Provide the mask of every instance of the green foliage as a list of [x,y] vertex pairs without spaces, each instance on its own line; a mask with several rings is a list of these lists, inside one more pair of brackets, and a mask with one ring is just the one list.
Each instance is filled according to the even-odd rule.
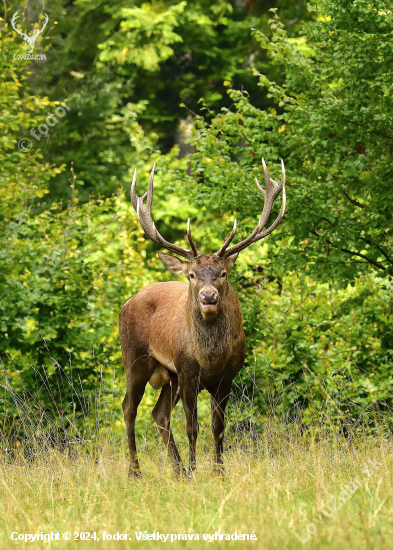
[[[71,353],[76,382],[80,377],[87,391],[94,390],[97,373],[102,369],[112,371],[111,362],[121,362],[117,331],[118,313],[125,301],[142,286],[151,280],[145,265],[145,241],[135,216],[131,215],[131,205],[120,195],[103,200],[92,199],[82,206],[78,203],[75,176],[71,180],[72,199],[66,208],[54,202],[50,209],[45,208],[44,198],[49,192],[48,181],[65,167],[56,168],[42,162],[42,152],[35,143],[26,153],[17,148],[21,139],[26,149],[27,142],[23,135],[45,121],[47,110],[53,111],[59,103],[29,93],[24,66],[12,59],[18,47],[10,35],[6,33],[3,43],[7,53],[0,56],[2,78],[0,99],[1,109],[5,115],[1,120],[2,145],[0,159],[3,167],[0,192],[0,352],[9,376],[14,377],[15,387],[20,388],[19,375],[30,390],[36,387],[38,370],[45,366],[50,376],[57,368],[56,363],[66,367]],[[53,394],[58,399],[62,391],[54,384]],[[67,402],[70,398],[68,389],[61,397]]]
[[[223,82],[228,80],[253,92],[253,102],[259,106],[266,105],[266,98],[258,92],[257,82],[250,71],[252,65],[271,74],[264,54],[250,34],[253,26],[268,30],[266,2],[248,3],[200,0],[188,3],[175,1],[147,2],[118,0],[110,3],[99,0],[81,1],[62,7],[59,0],[55,0],[46,8],[51,19],[59,21],[55,31],[48,36],[51,46],[47,63],[31,74],[30,83],[38,93],[46,92],[49,97],[66,101],[71,110],[56,128],[56,138],[47,142],[47,157],[58,164],[74,162],[81,185],[80,199],[87,202],[90,191],[95,190],[107,196],[116,191],[128,166],[140,163],[141,153],[128,138],[123,125],[129,109],[136,105],[143,105],[143,112],[138,107],[137,120],[147,137],[152,137],[152,151],[168,152],[176,141],[180,121],[199,108],[198,103],[201,96],[216,106],[229,103]],[[294,33],[296,21],[307,14],[304,4],[278,0],[285,21],[291,21],[290,27]],[[51,200],[70,197],[66,178],[60,174],[51,184]]]
[[[359,280],[355,288],[349,287],[344,290],[334,290],[331,285],[322,285],[300,274],[289,273],[282,279],[269,280],[265,274],[257,274],[253,279],[254,285],[249,285],[251,276],[247,273],[237,281],[243,307],[245,328],[250,356],[247,365],[250,373],[256,368],[256,380],[259,390],[254,398],[260,409],[272,414],[290,413],[294,417],[300,415],[306,423],[323,422],[325,418],[319,418],[319,411],[323,410],[330,420],[353,422],[373,418],[376,413],[380,421],[392,406],[393,385],[392,324],[393,289],[391,284],[382,279],[370,277]],[[243,374],[246,384],[250,387],[250,380]]]
[[[0,352],[7,352],[13,363],[6,361],[6,370],[15,375],[20,374],[27,388],[34,388],[37,376],[32,366],[40,369],[46,365],[49,375],[56,371],[58,362],[64,369],[71,360],[76,384],[79,377],[88,392],[95,389],[98,372],[113,373],[113,363],[121,364],[117,327],[118,314],[126,299],[151,280],[145,267],[144,239],[130,208],[119,196],[103,201],[92,201],[80,207],[76,199],[63,211],[55,202],[50,209],[32,217],[27,209],[8,219],[1,236],[0,313]],[[55,387],[53,393],[68,402],[70,387],[65,392]]]
[[142,4],[141,8],[137,7],[120,9],[116,16],[121,18],[120,30],[114,34],[111,38],[98,46],[102,51],[99,56],[100,62],[116,62],[122,65],[131,63],[148,71],[155,71],[159,69],[159,65],[173,55],[175,50],[170,46],[182,41],[181,35],[175,33],[174,29],[178,24],[178,19],[183,13],[187,3],[182,2],[163,11],[156,11],[154,4]]
[[2,168],[0,179],[0,223],[3,227],[11,215],[17,215],[29,199],[36,198],[41,199],[48,191],[46,182],[60,172],[64,167],[55,168],[42,161],[43,157],[42,152],[33,147],[29,151],[29,145],[24,136],[31,137],[27,131],[44,122],[47,108],[55,109],[60,102],[50,102],[47,97],[43,97],[32,94],[26,87],[27,76],[24,65],[13,59],[14,54],[18,53],[18,47],[12,35],[3,33],[2,38],[2,51],[0,55],[0,63],[2,78],[0,82],[0,110],[2,114],[0,121],[0,161]]
[[259,158],[265,157],[274,174],[279,175],[276,166],[281,157],[285,160],[288,176],[288,209],[282,230],[275,233],[273,241],[278,244],[274,262],[281,269],[298,269],[322,280],[334,279],[336,283],[350,281],[374,268],[380,276],[393,275],[392,211],[393,205],[390,190],[392,155],[390,132],[393,123],[392,74],[393,49],[389,38],[392,28],[391,11],[383,9],[384,3],[353,2],[318,3],[317,20],[304,25],[299,39],[290,40],[276,14],[271,21],[272,38],[256,30],[254,35],[267,51],[272,63],[280,68],[284,78],[281,85],[259,73],[259,83],[278,107],[262,110],[253,106],[246,93],[230,89],[229,94],[233,102],[233,110],[223,109],[210,123],[201,119],[191,142],[198,148],[193,169],[198,178],[196,197],[212,211],[235,212],[248,219],[247,231],[253,224],[262,207],[252,183],[253,176],[262,176]]
[[[312,424],[319,411],[330,408],[329,419],[351,422],[364,417],[363,409],[384,413],[392,406],[392,213],[391,175],[392,79],[391,8],[379,2],[333,0],[303,5],[280,1],[269,22],[266,3],[212,2],[107,2],[83,0],[65,5],[56,0],[48,8],[53,25],[46,34],[48,62],[43,66],[12,59],[24,46],[5,22],[2,33],[0,100],[0,164],[0,354],[16,395],[25,388],[32,392],[47,375],[57,410],[72,411],[73,391],[64,381],[62,367],[76,384],[80,379],[91,403],[98,381],[122,371],[117,329],[118,314],[125,301],[150,281],[173,279],[156,258],[157,247],[146,241],[121,187],[129,189],[134,168],[138,170],[138,195],[143,195],[153,161],[158,163],[155,179],[154,218],[167,239],[185,244],[187,216],[193,220],[193,236],[204,254],[217,250],[237,216],[240,239],[253,229],[264,204],[252,180],[264,180],[260,157],[264,156],[274,178],[280,178],[279,158],[283,158],[287,169],[288,209],[283,223],[265,243],[255,244],[241,254],[232,277],[241,300],[247,339],[247,369],[235,383],[252,391],[253,368],[258,388],[253,403],[264,415],[302,412],[304,422]],[[60,122],[26,152],[17,147],[64,100],[71,109]],[[174,134],[187,112],[181,103],[204,114],[189,118],[195,154],[181,159]],[[145,412],[152,407],[152,390],[143,404]],[[38,391],[41,407],[50,406],[50,400]],[[122,385],[123,376],[114,377],[115,391]],[[77,175],[69,180],[71,161]],[[120,416],[119,402],[112,405]]]

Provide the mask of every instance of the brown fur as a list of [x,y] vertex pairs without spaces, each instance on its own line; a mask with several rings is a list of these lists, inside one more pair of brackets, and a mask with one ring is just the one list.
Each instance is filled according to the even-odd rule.
[[[190,469],[195,468],[195,447],[198,430],[196,407],[196,398],[201,389],[205,388],[211,393],[212,411],[212,425],[216,451],[215,456],[218,467],[222,468],[222,443],[224,431],[224,412],[231,388],[232,379],[242,367],[245,354],[245,342],[240,305],[235,292],[227,279],[226,273],[233,265],[235,259],[222,260],[213,256],[200,256],[190,262],[185,262],[167,254],[159,254],[166,266],[175,273],[182,273],[189,278],[189,283],[179,282],[153,283],[138,292],[122,309],[119,322],[121,347],[127,380],[127,392],[123,405],[131,455],[130,474],[136,474],[139,468],[135,442],[135,423],[136,411],[148,381],[155,389],[162,388],[159,400],[153,410],[153,414],[168,450],[170,456],[174,459],[176,472],[184,471],[170,428],[170,413],[177,402],[181,397],[187,420],[187,429],[190,445]],[[217,296],[216,303],[210,303],[212,296]],[[207,295],[208,303],[201,302]]]

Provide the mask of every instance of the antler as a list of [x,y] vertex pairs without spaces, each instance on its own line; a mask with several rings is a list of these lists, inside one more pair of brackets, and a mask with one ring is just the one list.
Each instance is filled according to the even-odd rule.
[[[26,38],[27,36],[26,32],[21,32],[16,26],[16,19],[19,17],[18,12],[19,11],[16,11],[13,16],[11,22],[12,26],[16,32],[22,36],[22,37]],[[18,26],[19,28],[19,25]]]
[[[148,189],[142,197],[137,196],[136,191],[136,168],[134,174],[131,189],[131,201],[135,211],[137,212],[138,218],[141,225],[147,236],[155,243],[172,252],[188,259],[196,258],[199,254],[192,238],[190,226],[190,218],[188,218],[187,225],[187,236],[192,250],[189,250],[168,242],[161,236],[156,227],[151,215],[151,211],[153,196],[153,182],[155,166],[154,163],[149,180]],[[144,205],[144,201],[146,198],[146,205]]]
[[[285,168],[283,160],[281,160],[282,174],[280,185],[270,177],[267,167],[262,157],[262,164],[264,169],[266,190],[262,188],[257,178],[255,178],[259,190],[265,199],[262,214],[255,229],[247,238],[228,249],[228,245],[231,243],[236,231],[236,219],[231,234],[226,240],[219,251],[214,254],[221,258],[226,258],[243,250],[252,243],[264,238],[270,234],[279,224],[284,216],[286,204],[285,179]],[[262,231],[270,216],[274,202],[280,193],[282,189],[282,202],[280,211],[274,223],[266,230]]]

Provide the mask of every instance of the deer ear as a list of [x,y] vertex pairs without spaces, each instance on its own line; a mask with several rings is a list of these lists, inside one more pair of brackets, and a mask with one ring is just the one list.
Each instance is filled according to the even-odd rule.
[[160,259],[164,264],[167,269],[172,273],[178,275],[187,275],[189,268],[189,262],[181,260],[178,258],[167,253],[159,252],[158,255]]
[[225,267],[228,272],[232,269],[233,266],[239,254],[239,252],[228,257],[225,261]]

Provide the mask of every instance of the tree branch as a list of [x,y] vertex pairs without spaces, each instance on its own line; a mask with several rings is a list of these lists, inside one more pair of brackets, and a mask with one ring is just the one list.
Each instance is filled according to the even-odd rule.
[[[372,265],[373,265],[379,269],[386,271],[386,267],[382,264],[371,259],[367,256],[358,252],[355,252],[345,248],[341,248],[338,246],[333,244],[331,240],[330,239],[326,239],[326,241],[330,246],[348,254],[352,256],[354,256],[362,258],[368,263]],[[314,229],[310,231],[319,238],[320,238],[320,236],[317,231]]]
[[[392,138],[392,136],[376,131],[377,130],[368,129],[369,132],[383,137],[391,140]],[[366,126],[348,119],[347,119],[349,123],[353,124],[359,127],[365,127],[366,129]]]
[[[370,258],[363,254],[356,252],[354,252],[344,248],[341,248],[342,251],[351,255],[359,257],[364,259],[369,263],[380,269],[385,270],[387,269],[381,264],[380,263],[370,259]],[[334,246],[331,242],[330,245]]]
[[365,205],[363,205],[354,199],[352,199],[342,188],[341,190],[342,192],[347,199],[352,203],[358,207],[363,208],[365,208]]
[[393,265],[393,262],[384,250],[378,245],[373,243],[367,239],[365,238],[361,238],[361,240],[362,240],[371,246],[375,246],[383,255],[389,263]]

